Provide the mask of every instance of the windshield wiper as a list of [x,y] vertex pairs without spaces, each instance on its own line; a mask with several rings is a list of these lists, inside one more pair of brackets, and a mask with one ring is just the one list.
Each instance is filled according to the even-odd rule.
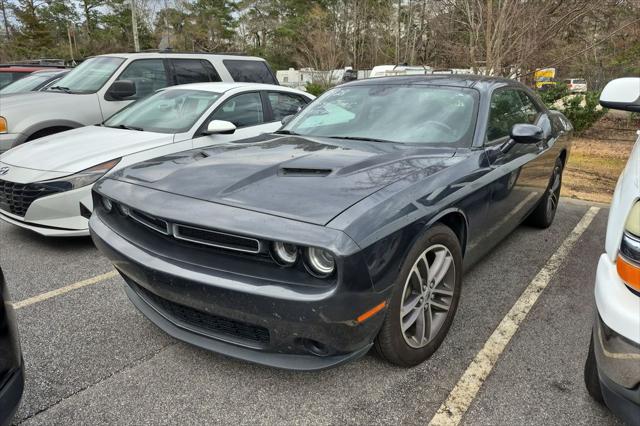
[[354,140],[361,141],[379,142],[388,143],[400,143],[398,142],[389,140],[373,138],[364,137],[346,136],[326,136],[327,138],[334,139]]
[[69,87],[59,86],[53,86],[51,87],[50,87],[46,90],[55,90],[62,91],[66,93],[72,93],[71,89],[67,88]]
[[108,127],[117,128],[129,130],[144,131],[144,129],[140,127],[127,125],[123,124],[120,124],[116,126],[105,126]]
[[276,134],[293,135],[298,135],[300,134],[289,130],[279,130],[274,132]]

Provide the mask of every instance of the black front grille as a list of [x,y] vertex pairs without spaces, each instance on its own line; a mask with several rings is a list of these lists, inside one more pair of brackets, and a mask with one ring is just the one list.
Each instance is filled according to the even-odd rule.
[[62,189],[45,186],[37,183],[23,184],[0,180],[0,209],[9,212],[18,216],[24,217],[29,207],[36,199],[57,193],[62,192]]
[[199,228],[183,225],[175,225],[173,232],[175,238],[196,243],[227,249],[253,253],[259,253],[261,248],[260,243],[257,239],[249,238],[206,229]]
[[120,205],[119,208],[122,214],[135,222],[155,231],[173,238],[195,244],[214,247],[222,249],[254,254],[262,252],[263,246],[258,239],[223,232],[210,229],[201,228],[188,225],[171,223],[165,219],[159,218],[126,206]]
[[136,284],[129,281],[140,294],[162,312],[169,316],[203,331],[215,334],[220,334],[259,343],[262,345],[268,344],[270,339],[269,332],[266,328],[245,323],[200,311],[186,306],[169,301],[155,294]]

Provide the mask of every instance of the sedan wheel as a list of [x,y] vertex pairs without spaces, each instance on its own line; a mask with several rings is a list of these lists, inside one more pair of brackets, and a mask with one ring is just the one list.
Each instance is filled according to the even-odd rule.
[[455,233],[447,226],[438,224],[426,231],[416,242],[407,255],[395,284],[384,322],[375,342],[376,351],[385,359],[395,364],[407,367],[419,364],[431,356],[443,341],[452,323],[460,297],[462,262],[462,252],[460,243]]

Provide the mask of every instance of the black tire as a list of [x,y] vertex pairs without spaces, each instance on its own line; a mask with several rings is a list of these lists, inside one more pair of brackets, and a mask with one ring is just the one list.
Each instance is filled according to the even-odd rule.
[[598,373],[597,365],[595,355],[594,348],[593,333],[590,340],[589,350],[584,369],[584,377],[585,385],[590,396],[596,401],[601,404],[604,404],[604,400],[602,395],[602,391]]
[[[384,322],[374,342],[376,350],[381,357],[391,363],[404,367],[409,367],[417,365],[429,358],[438,348],[444,339],[453,321],[460,297],[462,277],[462,254],[461,245],[455,233],[447,226],[440,224],[436,224],[422,235],[410,250],[404,262],[395,284]],[[438,253],[445,253],[446,264],[453,268],[453,276],[448,268],[439,284],[433,286],[425,281],[419,286],[429,292],[420,297],[420,306],[416,305],[410,312],[418,312],[424,309],[425,317],[429,317],[429,329],[432,323],[439,327],[428,339],[426,344],[420,348],[410,346],[401,328],[401,309],[405,295],[405,285],[410,286],[406,295],[412,296],[411,290],[417,280],[415,274],[407,281],[417,261],[425,254],[424,260],[431,256],[435,265]],[[427,300],[431,303],[436,302],[450,305],[448,311],[442,312],[431,306],[427,307],[423,300]],[[453,291],[451,296],[445,296],[441,295],[443,291]],[[431,288],[436,289],[431,293]],[[426,325],[422,329],[428,329]]]
[[559,157],[556,161],[549,183],[544,195],[537,206],[527,218],[525,222],[530,225],[543,229],[548,228],[553,222],[557,210],[562,183],[563,163]]

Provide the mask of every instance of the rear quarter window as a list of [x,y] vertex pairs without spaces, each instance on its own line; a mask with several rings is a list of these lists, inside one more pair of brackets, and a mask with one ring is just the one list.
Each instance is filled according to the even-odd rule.
[[223,60],[223,63],[231,75],[235,82],[247,82],[273,84],[278,84],[273,74],[266,63],[262,61],[242,60]]

